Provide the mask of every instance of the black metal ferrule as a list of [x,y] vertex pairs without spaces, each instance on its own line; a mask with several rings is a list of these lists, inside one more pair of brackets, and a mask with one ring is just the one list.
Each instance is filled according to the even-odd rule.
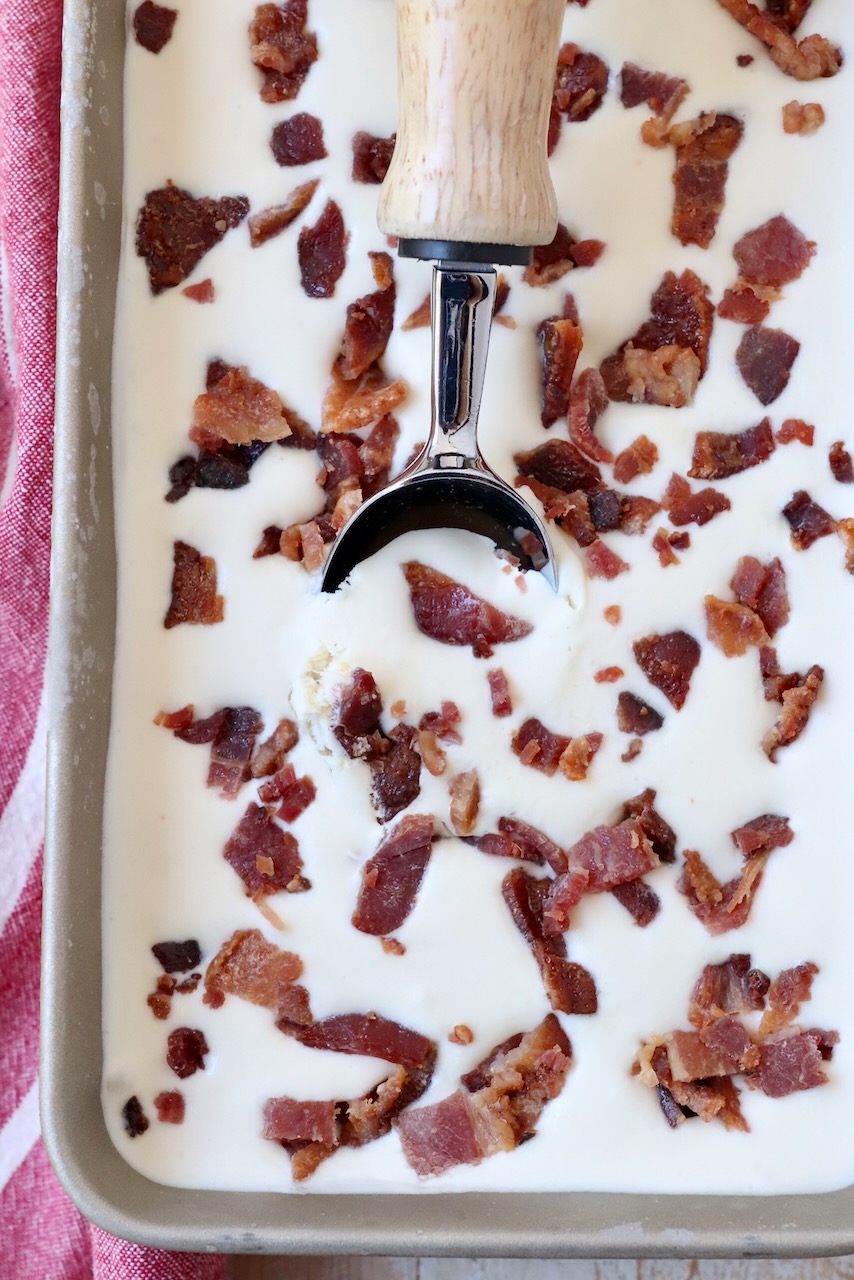
[[399,257],[483,265],[526,266],[532,263],[533,251],[532,246],[522,246],[416,239],[400,239],[398,249]]

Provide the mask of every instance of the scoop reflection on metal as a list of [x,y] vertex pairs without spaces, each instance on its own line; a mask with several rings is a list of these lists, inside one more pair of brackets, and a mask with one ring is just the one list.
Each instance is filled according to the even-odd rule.
[[432,309],[432,423],[430,437],[420,456],[397,480],[363,504],[348,521],[333,546],[324,571],[322,589],[333,593],[356,565],[405,532],[415,529],[457,527],[487,536],[518,559],[522,568],[540,570],[556,590],[557,578],[554,557],[543,522],[519,494],[489,468],[478,449],[477,426],[484,381],[496,286],[495,267],[444,261],[433,268]]

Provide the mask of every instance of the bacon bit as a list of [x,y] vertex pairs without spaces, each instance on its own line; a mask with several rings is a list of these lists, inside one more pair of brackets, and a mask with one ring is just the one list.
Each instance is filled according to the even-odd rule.
[[440,740],[457,744],[463,741],[456,727],[461,722],[461,713],[455,702],[445,700],[441,704],[439,712],[426,712],[419,722],[419,729],[433,732]]
[[201,963],[201,951],[198,943],[194,938],[182,942],[178,941],[168,941],[155,944],[150,948],[158,962],[166,973],[186,972],[195,968]]
[[[244,883],[248,897],[257,893],[268,894],[281,890],[290,891],[290,884],[303,866],[296,840],[276,824],[269,811],[253,803],[249,805],[242,819],[226,844],[222,855]],[[274,874],[262,876],[257,869],[256,859],[259,854],[270,858],[274,865]]]
[[336,1106],[334,1102],[298,1101],[287,1097],[269,1098],[264,1105],[264,1124],[262,1138],[284,1143],[296,1142],[305,1143],[316,1142],[331,1146],[336,1145]]
[[681,710],[689,690],[691,677],[700,659],[700,647],[696,640],[684,631],[679,630],[662,635],[649,636],[634,643],[633,650],[637,662],[649,681],[665,695],[676,710]]
[[204,981],[205,987],[204,1003],[214,1008],[219,1007],[229,994],[269,1010],[294,1022],[311,1023],[312,1017],[305,988],[296,984],[303,968],[300,958],[294,953],[282,950],[266,940],[258,929],[237,931],[222,946],[207,968]]
[[372,1012],[339,1014],[304,1026],[279,1023],[279,1029],[298,1040],[305,1047],[359,1056],[373,1057],[409,1068],[421,1067],[430,1060],[435,1050],[435,1045],[428,1037]]
[[247,445],[257,441],[269,442],[286,438],[291,434],[289,415],[279,396],[262,382],[249,375],[245,367],[231,368],[206,392],[195,398],[190,438],[203,449],[218,449],[224,444]]
[[791,370],[800,349],[800,343],[782,330],[766,328],[760,325],[753,325],[744,335],[737,349],[736,362],[744,380],[763,405],[769,405],[778,398],[788,384]]
[[676,836],[672,829],[655,808],[656,790],[649,788],[625,802],[620,819],[636,818],[661,863],[672,864],[676,857]]
[[760,464],[770,457],[776,446],[769,419],[765,418],[757,426],[738,433],[727,433],[707,431],[699,432],[695,439],[692,462],[688,475],[696,479],[723,479]]
[[816,248],[815,243],[809,240],[784,216],[778,215],[742,237],[737,243],[733,251],[741,279],[751,284],[779,288],[798,279],[809,264]]
[[200,304],[205,304],[212,303],[215,299],[215,290],[211,279],[208,278],[198,283],[187,287],[182,290],[183,295]]
[[854,519],[850,518],[846,518],[839,521],[837,525],[837,532],[841,539],[845,548],[845,565],[847,572],[854,575]]
[[121,1112],[125,1129],[131,1139],[141,1135],[149,1128],[149,1123],[138,1097],[134,1094],[128,1100],[123,1107]]
[[432,308],[431,299],[431,295],[428,293],[422,302],[403,322],[401,326],[403,331],[409,331],[421,328],[428,328],[431,323]]
[[303,290],[309,298],[327,298],[334,295],[336,285],[346,266],[346,247],[349,239],[340,209],[331,198],[327,203],[316,224],[312,227],[303,226],[298,237],[298,256]]
[[[169,1016],[171,1012],[172,1000],[172,988],[165,990],[158,990],[149,994],[146,998],[146,1003],[157,1020],[166,1020]],[[161,979],[158,979],[158,989],[160,986]]]
[[589,1015],[597,1012],[598,1002],[595,984],[589,972],[581,966],[567,960],[566,941],[559,931],[547,931],[548,922],[544,912],[552,881],[533,877],[521,868],[513,868],[502,881],[502,893],[515,925],[529,946],[540,971],[546,993],[552,1008],[559,1012]]
[[133,16],[134,35],[138,44],[154,54],[159,54],[171,38],[177,16],[177,11],[152,2],[152,0],[144,0],[136,9]]
[[181,624],[213,625],[224,620],[224,597],[216,594],[217,582],[216,561],[211,557],[202,555],[198,550],[182,541],[175,541],[174,546],[174,566],[171,587],[171,599],[164,621],[164,626],[168,629]]
[[492,669],[487,674],[491,700],[492,712],[495,717],[500,718],[510,715],[513,709],[509,684],[506,674],[502,668]]
[[[651,317],[614,354],[606,359],[600,367],[610,398],[619,401],[645,400],[649,403],[678,407],[691,402],[698,381],[705,373],[715,308],[708,298],[708,287],[691,271],[687,270],[677,277],[673,272],[666,273],[651,300]],[[689,351],[697,358],[693,362],[685,353]],[[659,353],[653,360],[643,353]]]
[[602,745],[603,737],[602,733],[592,732],[591,733],[572,738],[560,758],[559,767],[564,776],[571,781],[582,781],[586,779],[589,768],[595,756]]
[[[661,504],[649,498],[639,495],[627,495],[620,500],[620,508],[619,529],[624,533],[630,536],[639,535],[645,532],[653,517],[661,511]],[[591,508],[594,508],[597,500],[601,495],[592,495],[590,499]]]
[[317,37],[305,31],[308,5],[306,0],[286,0],[281,6],[271,3],[259,5],[249,26],[250,54],[253,64],[263,72],[263,82],[260,94],[263,101],[270,103],[292,100],[296,97],[311,67],[318,57]]
[[838,482],[846,484],[854,484],[854,462],[849,452],[845,447],[843,441],[837,441],[830,447],[829,456],[830,469],[834,477]]
[[741,557],[730,585],[738,603],[752,609],[760,618],[770,638],[789,620],[790,607],[786,585],[786,573],[778,557],[763,566],[755,557]]
[[631,566],[602,541],[597,540],[584,550],[584,559],[588,573],[593,577],[612,580],[620,574],[629,570]]
[[171,1031],[167,1039],[167,1051],[166,1060],[168,1065],[179,1078],[184,1079],[205,1068],[204,1058],[209,1050],[203,1031],[182,1027]]
[[819,1033],[809,1031],[791,1035],[779,1040],[764,1044],[759,1048],[760,1059],[756,1077],[757,1084],[766,1095],[773,1098],[787,1096],[795,1092],[818,1087],[828,1082],[828,1076],[823,1068],[819,1042]]
[[613,626],[618,626],[622,619],[622,611],[620,606],[614,605],[606,607],[603,611],[603,616],[608,623]]
[[741,927],[748,918],[754,897],[760,884],[770,851],[762,851],[746,858],[742,872],[722,886],[697,851],[685,851],[685,861],[677,886],[687,899],[691,911],[713,936]]
[[570,123],[585,121],[599,109],[608,87],[609,69],[603,59],[594,54],[585,52],[573,43],[564,43],[559,50],[557,70],[553,99],[553,111],[558,121],[558,133],[562,116]]
[[590,493],[602,488],[601,472],[594,463],[586,459],[574,445],[564,440],[552,439],[532,450],[515,454],[514,461],[521,475],[568,495],[578,491]]
[[352,168],[352,180],[357,183],[379,185],[384,181],[392,158],[396,141],[396,132],[387,137],[375,136],[359,130],[354,136],[352,142],[353,161]]
[[746,1013],[764,1009],[766,995],[770,986],[770,978],[760,970],[751,967],[751,958],[749,954],[732,954],[724,963],[705,966],[694,988],[689,1009],[689,1019],[696,1027],[701,1028],[723,1014]]
[[724,204],[729,161],[741,142],[744,131],[744,124],[734,116],[711,112],[701,114],[699,118],[672,127],[667,140],[676,148],[676,166],[674,175],[675,201],[671,230],[674,236],[684,245],[694,244],[707,249],[713,240]]
[[334,432],[348,432],[367,427],[394,413],[408,395],[408,384],[402,379],[390,380],[379,365],[372,365],[361,377],[353,381],[344,380],[337,368],[333,368],[331,381],[324,397],[321,414],[321,431],[325,433]]
[[674,552],[667,529],[661,526],[654,536],[652,544],[653,548],[657,553],[662,567],[666,567],[680,563],[680,559]]
[[405,946],[397,939],[392,937],[385,937],[381,939],[382,949],[384,953],[399,956],[405,954],[406,950]]
[[388,821],[417,798],[420,792],[421,758],[413,745],[418,733],[410,726],[400,723],[387,735],[382,735],[378,744],[369,757],[372,782],[372,801],[382,823]]
[[553,734],[536,718],[528,718],[514,734],[512,740],[512,749],[519,758],[522,764],[534,767],[552,777],[558,769],[562,755],[570,745],[570,738],[562,735]]
[[577,362],[582,348],[583,338],[580,326],[572,320],[558,319],[544,320],[536,330],[542,368],[542,395],[541,420],[544,427],[549,427],[560,418],[568,416],[571,386]]
[[160,1122],[176,1125],[183,1123],[185,1115],[185,1101],[183,1096],[178,1090],[161,1092],[154,1099],[154,1103]]
[[322,568],[326,554],[324,538],[317,521],[311,521],[303,525],[298,526],[300,537],[300,552],[302,564],[307,572],[312,573],[317,572]]
[[614,480],[620,484],[628,484],[638,476],[649,474],[658,462],[659,454],[656,445],[645,435],[640,435],[629,446],[618,454],[614,462]]
[[211,744],[211,759],[207,779],[207,786],[218,790],[223,798],[234,798],[250,774],[249,762],[254,751],[256,739],[262,728],[261,717],[252,707],[224,708],[204,720],[193,721],[188,727],[174,731],[177,738],[192,744]]
[[611,463],[615,457],[593,434],[598,419],[608,406],[609,400],[603,379],[598,369],[588,368],[581,373],[572,388],[569,399],[569,435],[571,440],[581,452],[598,462]]
[[755,60],[754,56],[749,54],[742,54],[737,56],[736,61],[738,66],[744,68],[750,66]]
[[621,679],[625,674],[622,668],[615,666],[603,668],[596,672],[593,677],[594,681],[598,683],[613,683]]
[[[277,815],[286,823],[292,823],[306,810],[316,797],[316,787],[309,775],[299,778],[289,777],[284,785],[284,778],[278,787],[281,803]],[[292,766],[288,766],[287,770],[283,770],[266,786],[271,787],[285,772],[293,774]],[[263,786],[259,792],[263,791]],[[266,800],[266,796],[261,798]]]
[[600,826],[587,833],[566,852],[567,872],[554,881],[546,910],[553,922],[556,917],[554,906],[561,901],[565,878],[586,874],[585,893],[606,892],[621,884],[638,879],[658,866],[660,861],[642,820],[636,816],[627,816],[614,826]]
[[606,247],[603,242],[596,240],[577,241],[563,224],[559,223],[553,240],[547,245],[534,247],[532,264],[525,269],[523,278],[530,287],[544,287],[555,282],[573,269],[593,266]]
[[161,711],[154,717],[153,724],[175,731],[187,729],[194,722],[194,704],[189,704],[173,713]]
[[703,526],[717,515],[731,508],[730,500],[723,494],[711,487],[693,492],[687,480],[673,472],[662,499],[662,504],[673,524],[679,526],[691,523]]
[[643,743],[641,738],[631,738],[625,752],[622,753],[620,758],[622,762],[629,763],[639,756],[643,747]]
[[480,803],[480,782],[477,770],[471,770],[454,777],[449,784],[449,791],[451,800],[450,813],[451,826],[456,835],[463,837],[471,835],[477,821]]
[[460,646],[471,646],[475,657],[490,657],[494,644],[514,642],[531,633],[531,624],[503,612],[474,594],[467,588],[441,572],[417,561],[409,561],[402,566],[409,590],[416,624],[422,633],[442,643]]
[[797,678],[799,683],[783,690],[779,700],[782,705],[782,709],[774,725],[764,737],[762,746],[769,759],[775,763],[778,749],[789,745],[800,737],[807,725],[812,708],[819,694],[824,678],[824,670],[819,666],[813,665],[803,679]]
[[812,546],[814,542],[835,532],[837,523],[824,508],[814,502],[806,491],[802,490],[796,492],[783,509],[782,513],[792,529],[791,540],[796,550],[805,550]]
[[285,764],[285,757],[299,741],[299,731],[295,722],[287,718],[282,718],[269,738],[262,743],[250,765],[250,771],[253,778],[267,777],[279,772]]
[[621,692],[618,697],[617,718],[619,731],[641,737],[661,729],[665,718],[648,704],[630,692]]
[[767,46],[772,61],[786,74],[803,82],[833,76],[840,70],[843,62],[842,52],[826,38],[818,35],[811,35],[797,43],[784,23],[779,22],[773,12],[763,12],[749,0],[718,0],[719,4],[744,28]]
[[357,380],[383,356],[392,331],[396,296],[391,257],[387,254],[370,254],[375,272],[379,272],[382,283],[378,291],[364,296],[347,307],[345,330],[340,353],[336,361],[336,369],[347,382]]
[[812,447],[814,440],[815,427],[802,420],[796,419],[786,419],[776,434],[777,442],[784,445],[795,441],[799,441],[808,447]]
[[474,1034],[470,1028],[464,1024],[456,1024],[451,1032],[448,1036],[448,1041],[453,1044],[462,1045],[467,1045],[473,1042]]
[[412,910],[430,857],[433,834],[433,818],[428,815],[408,815],[387,832],[373,855],[363,866],[362,882],[352,923],[359,931],[377,936],[387,936],[400,927]]
[[768,635],[761,619],[752,609],[740,604],[723,601],[712,595],[706,595],[705,608],[707,636],[727,657],[741,656],[752,646],[760,647],[768,643]]
[[152,294],[157,295],[185,280],[208,251],[223,239],[228,230],[238,226],[249,213],[249,201],[245,196],[216,199],[205,197],[195,198],[187,191],[170,185],[147,193],[137,219],[136,236],[136,253],[146,261]]
[[532,1031],[521,1037],[513,1048],[499,1046],[485,1063],[483,1087],[473,1092],[459,1090],[435,1104],[406,1111],[395,1120],[405,1158],[420,1177],[435,1175],[461,1164],[475,1164],[501,1150],[511,1150],[533,1135],[544,1106],[562,1090],[572,1057],[571,1044],[552,1014]]
[[179,994],[191,994],[196,988],[201,980],[201,973],[195,972],[187,978],[176,984],[175,992]]
[[765,297],[761,297],[748,285],[740,280],[734,287],[726,290],[717,309],[717,314],[722,318],[748,325],[755,325],[766,318],[770,310],[770,301]]
[[759,1029],[759,1035],[764,1037],[775,1033],[794,1022],[800,1011],[800,1006],[811,998],[813,980],[819,971],[818,966],[810,961],[782,971],[771,984],[768,993],[768,1009],[763,1015]]
[[538,865],[548,864],[557,875],[566,870],[566,856],[563,850],[541,831],[517,819],[501,817],[498,824],[500,831],[466,841],[490,856],[511,857]]
[[610,892],[612,896],[629,912],[638,927],[645,928],[655,919],[661,908],[660,897],[641,879],[615,886]]
[[826,116],[823,108],[818,102],[803,103],[793,100],[783,105],[782,111],[784,133],[797,134],[801,136],[808,136],[814,134],[825,122]]
[[395,451],[400,433],[399,425],[393,417],[387,416],[377,422],[367,437],[358,447],[359,457],[363,471],[362,488],[366,497],[370,497],[389,482]]
[[257,248],[289,227],[307,207],[314,195],[319,184],[319,179],[314,179],[295,188],[282,204],[273,206],[249,217],[248,222],[251,248]]
[[647,105],[664,124],[668,123],[673,116],[688,92],[689,86],[686,81],[675,77],[668,77],[663,73],[644,70],[636,64],[626,62],[623,66],[620,74],[621,86],[621,103],[624,108],[631,109],[643,103]]

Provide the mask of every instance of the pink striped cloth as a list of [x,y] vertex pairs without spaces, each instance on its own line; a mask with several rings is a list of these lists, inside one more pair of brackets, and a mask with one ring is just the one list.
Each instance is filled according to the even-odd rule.
[[43,679],[47,633],[53,411],[59,74],[62,0],[0,0],[0,1155],[0,1277],[32,1280],[223,1280],[225,1260],[211,1256],[166,1253],[121,1242],[88,1225],[65,1195],[50,1168],[39,1134],[37,1065],[45,727]]

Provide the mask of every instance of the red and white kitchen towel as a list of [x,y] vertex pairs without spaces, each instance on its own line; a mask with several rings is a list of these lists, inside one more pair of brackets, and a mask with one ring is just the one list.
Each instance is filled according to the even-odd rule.
[[39,1136],[37,1068],[45,736],[44,675],[48,610],[55,327],[56,215],[58,179],[61,0],[0,0],[0,1280],[223,1280],[225,1260],[210,1256],[166,1253],[118,1241],[88,1224],[69,1201],[52,1172]]

